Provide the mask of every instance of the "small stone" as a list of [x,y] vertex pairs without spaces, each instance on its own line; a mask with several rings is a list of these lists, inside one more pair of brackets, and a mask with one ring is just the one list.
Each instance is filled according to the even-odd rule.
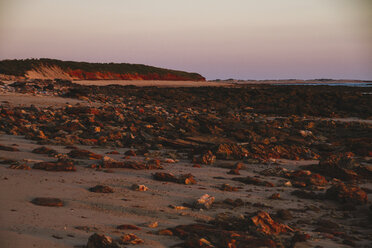
[[12,152],[19,151],[19,149],[18,148],[2,145],[0,143],[0,150],[8,151]]
[[150,189],[144,185],[133,184],[131,187],[132,190],[139,191],[146,191]]
[[156,221],[154,222],[153,222],[145,224],[145,226],[149,227],[150,228],[154,228],[158,227],[159,223]]
[[54,162],[42,162],[34,164],[33,169],[36,169],[50,171],[76,171],[76,168],[73,162],[65,161],[58,161]]
[[95,233],[89,237],[88,242],[86,246],[86,248],[120,248],[120,247],[117,243],[113,242],[112,238],[108,236],[101,234],[99,234]]
[[233,191],[238,191],[238,188],[236,187],[231,186],[228,184],[222,184],[224,185],[220,185],[222,186],[218,188],[223,191],[228,191],[232,192]]
[[111,155],[112,154],[116,155],[120,153],[119,152],[115,150],[114,151],[106,152],[106,154]]
[[292,183],[289,181],[285,182],[283,185],[286,187],[292,187]]
[[184,206],[179,206],[172,205],[168,206],[173,209],[180,210],[185,210],[189,208]]
[[276,200],[281,199],[280,193],[276,193],[272,194],[269,198],[269,199]]
[[258,231],[262,232],[268,235],[284,233],[289,232],[293,232],[293,229],[286,225],[275,222],[268,213],[263,211],[258,211],[255,216],[251,217],[252,224],[256,226]]
[[363,190],[356,186],[350,186],[343,184],[345,183],[340,183],[338,184],[333,186],[326,191],[326,197],[329,199],[338,201],[344,203],[351,203],[359,205],[366,204],[368,199],[367,195]]
[[240,173],[238,169],[232,169],[226,174],[236,175],[240,175]]
[[39,198],[35,198],[30,202],[32,203],[39,206],[57,207],[61,207],[65,205],[64,204],[61,199],[56,198],[42,197],[37,197]]
[[195,202],[193,206],[198,209],[209,209],[211,208],[213,203],[215,199],[215,197],[213,197],[207,194],[205,194],[202,196],[196,201]]
[[89,189],[89,191],[97,193],[113,193],[114,191],[111,187],[103,185],[96,185],[96,186]]
[[102,161],[102,163],[109,162],[118,162],[116,160],[108,156],[103,156]]
[[167,160],[166,158],[164,162],[167,163],[175,163],[177,162],[173,159],[168,158]]
[[136,156],[136,152],[133,150],[129,150],[125,152],[124,155],[129,156]]
[[135,234],[124,234],[121,238],[120,242],[124,244],[132,244],[136,245],[139,244],[144,243],[144,241],[136,236]]
[[32,149],[32,153],[41,154],[46,154],[50,156],[54,156],[58,154],[58,152],[56,150],[43,146],[36,148],[33,150]]
[[13,164],[8,167],[10,169],[25,170],[31,170],[31,167],[25,164]]
[[75,150],[71,150],[68,154],[71,158],[82,159],[86,159],[95,160],[102,159],[103,157],[102,155],[91,152],[87,150],[79,149],[73,149]]
[[167,229],[165,229],[158,231],[159,236],[160,235],[169,236],[173,236],[173,232],[171,230]]

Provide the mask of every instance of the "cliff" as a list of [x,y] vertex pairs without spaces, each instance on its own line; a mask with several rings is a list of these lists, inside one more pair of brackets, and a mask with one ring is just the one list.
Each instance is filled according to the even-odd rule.
[[199,74],[154,67],[140,64],[116,63],[92,63],[84,62],[64,61],[52,59],[46,59],[7,60],[0,61],[0,78],[7,79],[53,79],[57,78],[61,79],[78,80],[161,80],[184,81],[205,81],[205,78]]

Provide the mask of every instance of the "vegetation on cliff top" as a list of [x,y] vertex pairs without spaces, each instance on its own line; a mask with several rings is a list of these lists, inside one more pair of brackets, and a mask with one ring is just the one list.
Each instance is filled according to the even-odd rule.
[[175,78],[189,80],[203,81],[206,79],[199,74],[161,68],[140,64],[118,63],[90,63],[86,62],[64,61],[54,59],[43,58],[39,59],[10,60],[4,60],[0,61],[0,74],[19,76],[24,76],[29,71],[34,69],[36,70],[43,66],[51,67],[56,66],[67,72],[70,71],[83,71],[89,73],[93,73],[97,72],[102,73],[127,74],[140,75],[157,75],[161,78],[166,78],[170,75]]

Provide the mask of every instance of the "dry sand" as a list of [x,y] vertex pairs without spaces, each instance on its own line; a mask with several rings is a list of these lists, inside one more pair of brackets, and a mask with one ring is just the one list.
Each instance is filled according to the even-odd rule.
[[17,93],[8,93],[6,94],[0,94],[0,105],[6,105],[8,104],[12,106],[28,106],[33,105],[43,107],[53,106],[54,107],[60,107],[65,105],[86,104],[90,104],[89,102],[76,99],[69,98],[65,98],[50,96],[36,95],[32,95]]

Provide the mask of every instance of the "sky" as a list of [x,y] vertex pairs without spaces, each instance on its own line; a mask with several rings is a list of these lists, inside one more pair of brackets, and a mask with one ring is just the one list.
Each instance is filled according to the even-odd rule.
[[372,80],[372,0],[195,0],[0,0],[0,59],[51,58],[66,60],[96,62],[115,62],[136,63],[200,73],[208,79],[309,79],[320,78]]

